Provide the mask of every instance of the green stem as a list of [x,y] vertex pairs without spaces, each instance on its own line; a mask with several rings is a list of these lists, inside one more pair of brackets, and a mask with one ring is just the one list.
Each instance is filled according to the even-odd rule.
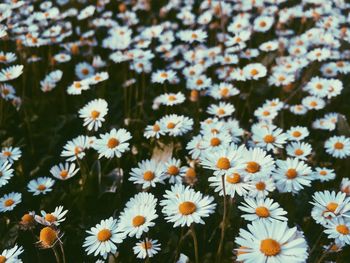
[[191,224],[191,232],[193,240],[194,245],[195,259],[195,263],[199,263],[198,248],[198,242],[197,237],[195,231],[194,224]]

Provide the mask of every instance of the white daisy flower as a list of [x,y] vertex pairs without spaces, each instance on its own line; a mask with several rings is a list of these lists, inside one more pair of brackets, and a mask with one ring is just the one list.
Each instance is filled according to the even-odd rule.
[[5,69],[2,69],[0,73],[0,82],[4,82],[12,80],[18,78],[23,72],[23,65],[14,65],[16,66],[11,66]]
[[247,226],[248,230],[240,229],[239,235],[234,241],[240,246],[237,250],[237,260],[243,262],[249,263],[264,262],[277,262],[300,263],[307,261],[308,254],[307,250],[308,248],[307,244],[302,234],[298,232],[297,227],[289,228],[287,222],[283,222],[276,220],[272,222],[258,220],[253,222]]
[[31,182],[30,180],[27,186],[29,192],[33,193],[34,197],[36,195],[42,194],[44,195],[47,193],[52,191],[52,187],[55,183],[56,182],[52,179],[48,177],[40,177],[36,179],[32,179]]
[[251,149],[244,149],[241,156],[242,156],[244,166],[245,166],[244,170],[247,176],[250,178],[250,177],[255,178],[259,177],[269,176],[274,168],[274,162],[273,158],[269,155],[268,156],[267,152],[260,148],[255,148]]
[[160,244],[158,244],[158,240],[154,240],[147,238],[144,240],[146,241],[142,240],[140,241],[136,243],[136,244],[133,248],[134,253],[138,259],[139,258],[144,259],[148,257],[150,258],[157,254],[160,249]]
[[79,168],[76,169],[76,165],[75,163],[71,163],[67,162],[65,163],[60,163],[57,165],[53,165],[55,166],[51,167],[50,172],[54,177],[60,180],[66,180],[72,178],[79,170]]
[[350,222],[349,220],[345,220],[341,218],[337,219],[336,218],[328,221],[328,224],[324,227],[327,228],[323,231],[327,234],[328,234],[328,238],[336,239],[335,240],[335,242],[342,245],[349,245],[350,243]]
[[308,156],[312,153],[312,149],[311,144],[298,141],[296,142],[292,142],[291,144],[287,145],[286,150],[288,156],[294,157],[301,160],[307,160],[307,156]]
[[14,173],[14,169],[12,169],[12,164],[7,161],[4,162],[0,160],[0,188],[8,183],[11,178],[13,177]]
[[103,99],[95,99],[86,104],[84,107],[79,110],[79,117],[84,119],[84,126],[87,126],[87,129],[96,131],[102,126],[102,122],[106,121],[105,120],[105,116],[107,115],[108,111],[108,106],[107,102]]
[[331,137],[325,141],[325,148],[327,153],[336,158],[338,158],[342,159],[347,157],[350,156],[350,139],[344,136],[333,136]]
[[161,163],[157,163],[153,160],[144,160],[138,163],[138,167],[134,168],[131,169],[129,180],[130,181],[134,182],[134,184],[138,184],[142,185],[142,189],[146,189],[150,187],[156,187],[156,184],[159,183],[163,184],[164,177],[163,176],[163,166]]
[[116,244],[122,242],[123,238],[118,232],[117,225],[117,220],[110,217],[109,219],[103,220],[98,224],[90,229],[86,231],[89,235],[85,239],[83,246],[88,255],[93,254],[95,256],[99,255],[106,259],[109,253],[115,254],[117,250]]
[[64,208],[63,206],[59,206],[55,208],[54,212],[48,213],[42,210],[41,212],[41,216],[37,215],[35,215],[34,219],[39,223],[46,226],[58,226],[63,222],[66,220],[65,215],[67,214],[68,210],[63,210]]
[[0,198],[0,212],[4,212],[11,211],[22,201],[22,194],[20,193],[12,192],[8,194],[6,194]]
[[24,251],[24,250],[22,246],[15,245],[11,248],[5,249],[0,253],[0,262],[13,263],[19,263],[23,261],[18,258]]
[[269,198],[263,199],[264,198],[253,199],[249,198],[245,198],[241,206],[237,206],[241,211],[246,212],[242,216],[245,220],[252,221],[258,220],[267,221],[271,221],[275,220],[286,221],[289,219],[285,216],[287,213],[278,203]]
[[270,193],[274,191],[276,187],[274,181],[272,177],[266,176],[259,176],[261,177],[257,177],[250,181],[248,181],[251,187],[248,195],[253,198],[263,198],[267,197]]
[[123,129],[115,130],[117,129],[113,129],[108,133],[102,134],[100,135],[100,139],[96,139],[93,145],[93,147],[99,154],[99,158],[104,157],[110,159],[114,157],[120,158],[125,151],[129,150],[129,145],[128,141],[132,138],[131,134],[127,130],[122,128]]
[[71,162],[76,160],[77,159],[82,159],[85,155],[85,151],[90,148],[90,144],[89,143],[90,137],[81,135],[77,137],[72,140],[67,142],[65,146],[64,145],[63,150],[61,153],[61,157],[68,157],[67,160]]
[[193,223],[197,223],[204,224],[203,217],[207,217],[215,211],[216,204],[212,202],[214,201],[214,197],[205,196],[201,193],[193,190],[188,187],[177,193],[174,193],[174,189],[176,192],[176,188],[172,188],[172,191],[168,192],[163,197],[167,198],[160,203],[163,207],[162,212],[164,213],[166,221],[174,223],[174,227],[187,225],[189,227]]

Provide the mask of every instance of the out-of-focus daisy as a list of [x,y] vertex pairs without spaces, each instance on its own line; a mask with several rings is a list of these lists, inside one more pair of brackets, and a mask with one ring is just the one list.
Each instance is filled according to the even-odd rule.
[[81,94],[83,90],[88,90],[90,89],[89,82],[85,80],[81,80],[83,81],[74,81],[67,89],[67,93],[70,95],[79,95]]
[[14,62],[17,58],[15,54],[11,52],[7,53],[4,53],[2,50],[0,53],[0,63],[7,64]]
[[125,129],[121,128],[123,129],[115,130],[117,129],[113,129],[108,133],[102,134],[100,135],[100,139],[96,139],[93,145],[93,148],[98,151],[99,155],[99,158],[104,157],[111,159],[111,158],[116,157],[120,158],[122,154],[123,153],[128,150],[129,150],[129,145],[128,141],[132,138],[131,134]]
[[176,76],[176,72],[172,70],[158,70],[158,71],[153,73],[152,76],[152,82],[155,83],[160,83],[162,84],[166,82],[164,81],[167,81],[171,83],[175,78]]
[[156,187],[156,183],[163,183],[163,165],[159,163],[157,163],[153,160],[145,160],[139,163],[138,162],[138,167],[132,169],[130,173],[131,176],[130,176],[129,180],[134,182],[134,184],[138,184],[142,185],[142,189],[146,189],[149,187]]
[[117,220],[110,217],[109,219],[103,220],[98,224],[90,229],[86,231],[89,235],[85,239],[83,246],[85,249],[88,255],[93,254],[95,256],[99,255],[106,259],[109,253],[115,254],[117,250],[116,243],[121,243],[123,239],[121,235],[117,233],[118,229],[117,228]]
[[18,78],[23,72],[23,65],[16,65],[5,69],[2,69],[0,73],[0,82],[4,82],[12,80]]
[[84,107],[79,110],[79,117],[84,119],[84,126],[87,126],[88,131],[89,130],[93,130],[97,131],[102,125],[103,124],[101,123],[105,121],[104,117],[108,112],[108,106],[107,102],[103,99],[95,99],[86,104]]
[[287,213],[278,203],[269,198],[264,199],[260,198],[256,199],[246,198],[245,199],[241,206],[237,207],[242,211],[246,213],[241,216],[246,220],[251,221],[259,220],[268,221],[278,220],[283,221],[289,220],[285,216]]
[[254,63],[246,65],[243,69],[243,72],[247,79],[250,79],[257,80],[257,79],[265,77],[267,73],[267,70],[265,66],[259,63]]
[[259,32],[265,32],[269,30],[273,24],[274,22],[274,18],[271,16],[258,16],[254,21],[254,31]]
[[273,174],[273,178],[275,179],[277,188],[281,192],[288,192],[297,193],[306,186],[311,186],[311,180],[313,179],[312,175],[312,171],[310,167],[305,163],[295,158],[287,158],[287,160],[277,160],[276,163],[277,167]]
[[94,69],[89,63],[85,62],[80,62],[82,63],[78,63],[75,67],[75,73],[78,78],[82,80],[92,76],[93,75],[95,71]]
[[37,245],[41,248],[45,249],[52,248],[57,242],[61,242],[60,238],[62,237],[62,234],[57,230],[49,226],[46,226],[40,230],[39,239],[39,240],[37,243]]
[[183,103],[185,100],[185,96],[180,92],[176,93],[166,93],[159,96],[159,102],[164,105],[169,106],[171,106]]
[[15,245],[11,248],[10,248],[3,250],[0,254],[0,262],[14,263],[18,262],[19,263],[23,261],[18,258],[21,254],[22,254],[24,250],[22,246]]
[[214,85],[210,90],[210,94],[213,98],[218,99],[226,99],[236,95],[239,94],[239,90],[231,85],[233,84],[223,82],[218,85]]
[[350,182],[349,178],[343,178],[341,182],[340,187],[341,192],[345,193],[348,196],[350,196]]
[[12,192],[8,194],[6,194],[0,198],[0,212],[4,212],[11,211],[22,201],[22,194],[20,193]]
[[342,159],[348,157],[350,154],[350,139],[344,136],[333,136],[331,137],[325,141],[325,148],[327,153],[336,158],[338,158]]
[[291,262],[289,263],[305,262],[308,256],[307,250],[308,246],[302,234],[298,232],[297,227],[289,228],[287,222],[283,222],[276,220],[272,222],[264,221],[254,221],[247,226],[248,230],[240,229],[239,235],[234,241],[240,246],[237,250],[237,260],[239,261],[252,263],[255,262]]
[[217,105],[213,104],[209,106],[207,112],[212,115],[216,116],[219,118],[230,116],[232,115],[232,114],[235,110],[234,106],[230,103],[220,102],[219,105]]
[[35,224],[35,212],[33,211],[29,211],[29,212],[24,214],[21,218],[21,221],[19,223],[20,228],[25,230],[34,228]]
[[79,168],[76,169],[76,167],[75,163],[71,163],[65,162],[67,163],[61,163],[52,167],[50,170],[50,173],[56,178],[60,180],[66,180],[72,178],[79,170]]
[[136,243],[136,244],[133,248],[134,254],[135,254],[137,258],[145,259],[146,257],[150,257],[150,258],[157,254],[160,249],[160,244],[158,244],[158,240],[154,240],[146,238],[144,241],[142,240]]
[[36,179],[33,179],[27,184],[28,192],[32,192],[34,196],[37,195],[41,194],[45,195],[47,193],[52,191],[52,186],[54,185],[55,181],[52,179],[48,177],[40,177]]
[[14,173],[13,174],[14,170],[12,168],[12,164],[7,161],[4,162],[0,160],[0,188],[8,183],[11,178],[13,177]]
[[204,224],[203,217],[207,217],[215,211],[216,204],[212,202],[214,201],[214,197],[205,196],[201,193],[187,187],[182,191],[176,194],[172,193],[176,188],[172,188],[172,191],[164,195],[165,199],[160,203],[163,207],[162,212],[164,213],[166,221],[174,223],[174,227],[181,226],[189,226],[193,223],[197,223]]

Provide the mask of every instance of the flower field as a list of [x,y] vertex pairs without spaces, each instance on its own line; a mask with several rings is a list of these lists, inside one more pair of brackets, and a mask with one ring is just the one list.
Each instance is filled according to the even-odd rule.
[[219,263],[238,262],[255,263],[350,262],[350,226],[350,4],[345,0],[152,0],[74,0],[5,0],[0,3],[0,263],[28,263],[129,262]]

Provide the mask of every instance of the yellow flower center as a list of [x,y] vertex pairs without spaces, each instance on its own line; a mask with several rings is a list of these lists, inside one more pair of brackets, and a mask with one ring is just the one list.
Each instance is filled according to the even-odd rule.
[[196,176],[196,171],[192,168],[191,167],[187,169],[186,173],[186,177],[195,178]]
[[231,184],[236,184],[240,182],[241,178],[239,174],[237,173],[235,173],[231,176],[226,176],[226,182],[230,183]]
[[3,154],[5,157],[9,157],[13,154],[9,151],[4,151]]
[[107,147],[111,149],[112,149],[118,146],[119,145],[119,141],[115,138],[110,138],[107,143]]
[[143,175],[143,179],[147,181],[149,181],[153,180],[155,176],[153,172],[151,171],[146,171]]
[[264,255],[268,257],[270,256],[274,256],[278,255],[281,251],[281,246],[276,240],[272,239],[269,238],[269,239],[262,240],[260,244],[260,250]]
[[168,174],[173,176],[178,175],[179,171],[179,168],[177,166],[173,165],[172,165],[167,168],[167,172]]
[[220,92],[221,96],[226,97],[227,97],[227,96],[229,93],[229,89],[225,87],[221,89]]
[[0,263],[5,263],[6,261],[7,260],[5,256],[0,255]]
[[98,232],[97,237],[97,238],[100,242],[104,242],[109,240],[111,238],[112,234],[110,230],[108,229],[102,229],[102,230]]
[[170,122],[167,124],[167,128],[170,129],[176,128],[174,127],[176,126],[175,123],[171,122]]
[[266,207],[260,206],[261,207],[257,207],[255,211],[256,212],[256,216],[257,215],[260,217],[265,218],[269,217],[270,213],[268,209]]
[[143,249],[151,249],[152,247],[152,243],[149,241],[145,242],[141,242],[143,243],[141,245]]
[[153,131],[156,132],[160,131],[160,126],[158,124],[154,124],[156,125],[153,125]]
[[327,175],[327,171],[323,170],[318,173],[323,176]]
[[255,173],[260,171],[260,165],[256,162],[252,161],[247,163],[246,168],[245,170],[249,173]]
[[146,220],[144,216],[138,215],[134,217],[132,221],[132,223],[134,227],[138,227],[144,224]]
[[193,202],[187,201],[183,202],[179,205],[179,212],[183,215],[189,215],[195,212],[196,210],[196,206]]
[[272,135],[266,135],[264,138],[264,142],[267,143],[271,143],[275,142],[275,137]]
[[216,163],[217,168],[224,170],[226,170],[230,168],[231,166],[229,159],[225,157],[222,157],[218,159],[217,164]]
[[22,216],[21,221],[22,225],[23,223],[26,224],[30,224],[34,222],[34,218],[33,216],[29,214],[26,214]]

